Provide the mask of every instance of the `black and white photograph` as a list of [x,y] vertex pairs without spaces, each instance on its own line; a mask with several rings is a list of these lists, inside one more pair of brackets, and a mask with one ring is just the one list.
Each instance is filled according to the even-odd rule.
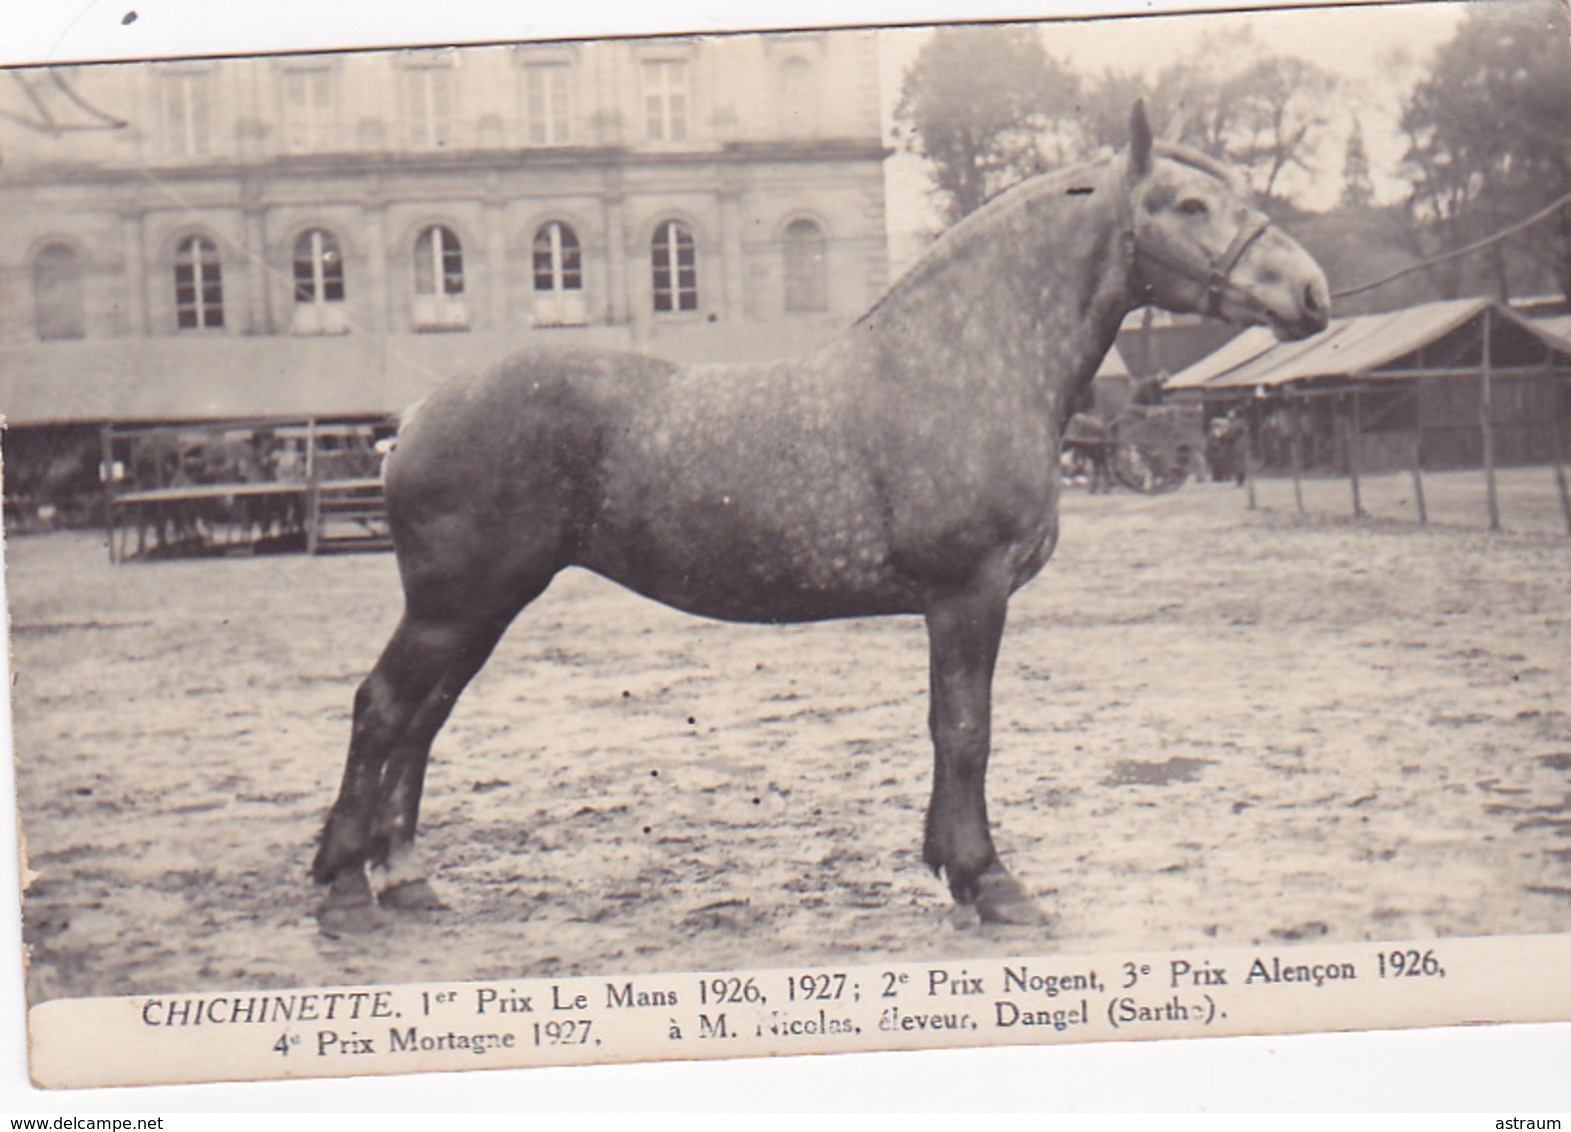
[[1446,941],[1571,934],[1571,16],[1553,0],[1478,1],[606,36],[17,65],[0,72],[0,350],[6,581],[26,1005],[133,995],[152,1026],[187,999],[311,988],[598,978],[633,1005],[640,976],[943,962],[948,994],[968,961],[1252,949],[1291,970],[1295,948],[1382,944],[1380,975],[1442,976]]

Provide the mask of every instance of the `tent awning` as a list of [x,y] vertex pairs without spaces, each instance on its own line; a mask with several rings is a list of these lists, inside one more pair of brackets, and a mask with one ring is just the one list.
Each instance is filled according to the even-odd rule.
[[1550,350],[1571,354],[1571,327],[1550,326],[1551,320],[1530,320],[1483,297],[1429,303],[1390,312],[1335,319],[1324,332],[1296,342],[1278,342],[1269,329],[1254,327],[1170,379],[1164,388],[1206,390],[1280,387],[1293,382],[1327,378],[1378,378],[1382,369],[1449,336],[1487,310],[1531,334]]
[[1095,374],[1095,378],[1115,378],[1128,377],[1132,374],[1118,348],[1115,344],[1109,350]]
[[1531,326],[1542,335],[1555,340],[1556,348],[1571,354],[1571,314],[1530,318]]

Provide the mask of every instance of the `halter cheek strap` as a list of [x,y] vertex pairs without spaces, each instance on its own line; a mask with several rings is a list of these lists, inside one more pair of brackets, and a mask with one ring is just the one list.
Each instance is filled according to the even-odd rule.
[[[1239,262],[1253,244],[1271,225],[1271,220],[1262,213],[1258,214],[1239,229],[1227,249],[1211,261],[1207,277],[1207,314],[1221,319],[1221,304],[1226,290],[1234,287],[1229,278]],[[1253,298],[1240,291],[1239,295],[1252,303]]]

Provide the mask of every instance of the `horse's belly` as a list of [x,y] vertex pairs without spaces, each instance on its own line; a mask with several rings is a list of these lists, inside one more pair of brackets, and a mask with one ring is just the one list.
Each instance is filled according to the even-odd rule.
[[607,447],[601,467],[598,506],[577,562],[657,600],[696,614],[741,621],[799,621],[926,610],[935,596],[962,587],[987,563],[1004,553],[1012,575],[1047,539],[1055,500],[1047,473],[1004,468],[982,454],[927,444],[859,441],[841,432],[839,421],[795,420],[762,429],[745,414],[715,414],[720,420],[634,414],[632,426]]
[[877,528],[836,530],[790,529],[776,523],[731,522],[726,516],[706,516],[700,507],[680,519],[653,516],[629,523],[602,523],[585,545],[580,564],[649,597],[688,612],[732,621],[787,622],[921,611],[920,590],[892,565],[887,544],[878,536]]

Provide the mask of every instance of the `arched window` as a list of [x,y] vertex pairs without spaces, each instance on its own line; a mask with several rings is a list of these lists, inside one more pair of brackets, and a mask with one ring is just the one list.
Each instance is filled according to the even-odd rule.
[[447,226],[433,225],[422,230],[415,241],[413,266],[415,287],[414,320],[416,330],[446,330],[467,328],[468,323],[467,309],[462,298],[465,288],[462,249],[458,236]]
[[175,306],[177,326],[181,329],[216,329],[224,326],[221,266],[218,249],[212,241],[200,236],[190,236],[177,246],[174,263]]
[[537,325],[581,325],[587,322],[583,293],[582,255],[578,237],[571,227],[563,223],[552,221],[542,225],[535,233],[532,246],[532,260],[535,321]]
[[793,137],[811,135],[817,131],[817,99],[813,79],[813,68],[807,60],[795,57],[785,61],[780,70],[781,93],[780,108],[782,134]]
[[315,228],[302,233],[295,243],[293,257],[294,303],[294,332],[302,334],[332,334],[347,332],[344,304],[346,292],[343,257],[337,237],[325,229]]
[[462,251],[459,239],[448,227],[438,225],[425,228],[417,238],[414,258],[416,294],[459,296],[464,290]]
[[697,311],[698,307],[698,293],[695,243],[691,230],[679,220],[666,220],[656,228],[651,247],[652,257],[653,308],[658,313]]
[[36,255],[33,265],[33,284],[36,333],[41,340],[73,339],[85,336],[85,311],[80,258],[74,249],[62,243],[52,243],[42,248]]
[[784,309],[788,312],[821,312],[828,310],[827,243],[820,226],[810,219],[796,219],[785,228],[783,240]]

